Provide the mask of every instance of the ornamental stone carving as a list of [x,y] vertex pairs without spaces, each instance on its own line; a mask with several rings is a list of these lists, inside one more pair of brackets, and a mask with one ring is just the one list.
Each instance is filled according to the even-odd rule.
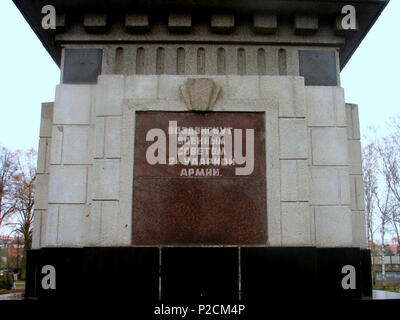
[[200,78],[196,79],[188,79],[185,84],[180,87],[180,92],[183,99],[186,105],[189,110],[200,111],[209,111],[213,109],[216,102],[220,93],[221,89],[213,80],[206,78]]

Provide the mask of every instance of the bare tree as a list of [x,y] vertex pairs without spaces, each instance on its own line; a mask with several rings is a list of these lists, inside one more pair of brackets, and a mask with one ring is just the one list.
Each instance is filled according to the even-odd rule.
[[[372,262],[375,266],[375,257],[378,253],[374,244],[375,225],[377,226],[380,234],[381,246],[379,253],[381,257],[382,269],[382,281],[384,286],[386,281],[385,264],[385,238],[389,234],[394,234],[398,244],[400,245],[400,116],[391,119],[389,130],[389,134],[385,137],[376,139],[363,148],[363,166],[366,212],[368,232],[368,238],[373,258]],[[377,134],[373,128],[369,130],[376,138]]]
[[380,159],[380,173],[382,178],[381,189],[382,189],[381,198],[377,195],[377,199],[379,211],[380,227],[382,246],[381,250],[382,266],[382,282],[385,286],[385,280],[384,248],[385,234],[389,231],[386,225],[390,224],[396,235],[397,240],[399,243],[399,230],[397,221],[397,217],[400,209],[400,151],[400,146],[397,140],[400,134],[400,127],[391,132],[387,137],[383,138],[377,149]]
[[32,149],[27,152],[16,151],[16,170],[12,177],[12,184],[11,199],[14,210],[14,217],[13,222],[8,224],[13,226],[14,231],[22,235],[24,245],[23,266],[23,277],[24,275],[26,260],[26,252],[31,248],[32,238],[32,227],[34,208],[35,185],[36,175],[37,152],[33,149]]
[[400,134],[400,126],[399,117],[393,121],[392,132],[388,137],[384,139],[380,152],[382,164],[382,175],[386,183],[393,195],[393,206],[391,214],[390,221],[392,227],[398,244],[400,245],[400,140],[399,142]]
[[367,222],[368,242],[371,247],[371,251],[376,250],[373,246],[374,240],[374,219],[373,219],[376,202],[377,186],[377,179],[378,167],[376,153],[376,147],[375,142],[371,142],[363,147],[362,154],[363,179],[364,183],[365,203],[365,210]]
[[383,189],[379,195],[375,194],[377,200],[378,216],[380,224],[381,244],[381,248],[380,253],[381,257],[382,279],[382,284],[384,287],[386,283],[385,260],[385,235],[387,231],[387,225],[390,220],[392,208],[393,208],[392,203],[392,193],[388,185],[385,185]]
[[0,228],[6,221],[14,211],[14,207],[10,201],[10,194],[12,187],[12,177],[16,170],[15,165],[15,154],[6,148],[2,147],[0,149]]
[[368,246],[371,251],[372,261],[373,282],[375,283],[376,275],[376,270],[375,266],[376,264],[377,248],[374,241],[375,225],[375,219],[374,219],[376,207],[376,197],[378,185],[378,181],[377,177],[378,173],[378,163],[377,158],[376,145],[374,141],[364,146],[362,150],[362,157],[363,179],[364,183],[365,205],[365,211],[367,228],[368,242]]

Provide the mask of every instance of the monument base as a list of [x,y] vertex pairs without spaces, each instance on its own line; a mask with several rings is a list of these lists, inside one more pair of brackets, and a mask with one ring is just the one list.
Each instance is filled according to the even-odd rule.
[[296,294],[296,300],[319,300],[323,299],[354,300],[367,299],[372,296],[371,265],[370,251],[358,248],[273,247],[86,247],[82,248],[46,248],[28,251],[27,263],[26,298],[43,300],[82,299],[108,296],[137,301],[155,303],[199,303],[212,300],[216,303],[282,300],[290,300]]

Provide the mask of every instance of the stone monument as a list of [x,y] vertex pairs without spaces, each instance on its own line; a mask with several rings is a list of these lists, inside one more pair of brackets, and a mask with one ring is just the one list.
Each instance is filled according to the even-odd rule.
[[[200,299],[240,301],[287,299],[288,287],[300,289],[304,299],[362,299],[372,295],[370,255],[366,238],[358,106],[346,103],[339,74],[388,2],[384,0],[346,1],[299,0],[261,1],[166,0],[108,1],[13,0],[61,70],[61,83],[56,87],[55,101],[42,104],[33,241],[28,257],[26,297],[44,299],[76,296],[75,287],[94,295],[110,290],[126,293],[133,299],[152,301],[196,301]],[[98,281],[115,273],[123,274],[123,281]],[[56,19],[51,27],[51,7],[55,9]]]

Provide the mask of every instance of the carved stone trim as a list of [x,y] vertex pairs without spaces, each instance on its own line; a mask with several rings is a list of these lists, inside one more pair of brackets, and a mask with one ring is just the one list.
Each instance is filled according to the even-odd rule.
[[180,87],[180,92],[183,99],[186,105],[188,110],[203,111],[208,111],[213,109],[215,104],[217,100],[221,89],[213,80],[206,78],[198,78],[194,79],[190,78],[191,79],[187,79],[186,83]]

